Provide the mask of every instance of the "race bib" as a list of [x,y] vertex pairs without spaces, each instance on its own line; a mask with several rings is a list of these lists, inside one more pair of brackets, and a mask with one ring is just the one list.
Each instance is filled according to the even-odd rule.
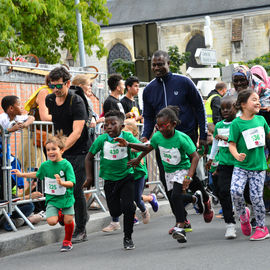
[[162,160],[167,163],[172,165],[176,165],[180,163],[181,159],[181,156],[179,150],[177,148],[167,149],[161,146],[159,146],[160,153],[161,157]]
[[265,144],[265,132],[263,127],[255,127],[257,128],[253,128],[243,131],[242,134],[243,136],[248,150],[258,147],[264,146]]
[[104,144],[104,158],[110,160],[120,160],[126,158],[128,155],[127,151],[127,147],[121,147],[116,144],[118,143],[114,144],[111,143],[107,141]]
[[[45,192],[46,194],[55,195],[64,195],[66,192],[66,187],[64,187],[58,184],[56,180],[51,178],[45,177]],[[62,181],[65,181],[65,178],[61,178]]]
[[[220,135],[224,136],[229,137],[229,128],[219,128],[217,129],[218,135]],[[229,147],[229,143],[226,141],[222,140],[218,140],[218,146],[221,147]]]

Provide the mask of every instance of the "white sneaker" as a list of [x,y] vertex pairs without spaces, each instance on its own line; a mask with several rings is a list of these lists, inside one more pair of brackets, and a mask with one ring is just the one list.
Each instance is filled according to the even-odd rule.
[[236,237],[236,233],[235,224],[231,223],[229,224],[227,224],[226,227],[225,238],[228,239],[235,239]]
[[144,224],[148,224],[150,220],[150,214],[148,209],[146,208],[145,212],[141,212],[142,217],[143,221]]
[[108,226],[102,229],[103,232],[111,232],[121,229],[120,222],[111,222]]

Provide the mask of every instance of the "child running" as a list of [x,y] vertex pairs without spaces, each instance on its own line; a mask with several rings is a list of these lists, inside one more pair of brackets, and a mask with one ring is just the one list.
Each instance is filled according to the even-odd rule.
[[231,184],[231,196],[237,213],[240,217],[241,229],[244,235],[249,236],[251,235],[252,229],[250,222],[250,210],[245,206],[245,202],[243,194],[246,183],[249,182],[250,193],[250,197],[254,211],[257,225],[255,232],[250,238],[250,240],[263,240],[270,237],[267,227],[265,225],[265,207],[263,199],[263,191],[267,165],[264,151],[265,141],[265,134],[269,135],[270,129],[263,116],[256,115],[260,110],[260,103],[258,94],[250,89],[240,91],[236,103],[236,109],[242,111],[242,116],[236,118],[232,123],[230,128],[229,143],[229,150],[236,160],[234,166]]
[[225,239],[232,239],[236,238],[235,220],[234,217],[232,204],[230,192],[232,173],[233,173],[234,165],[235,160],[229,150],[229,145],[228,140],[230,132],[230,127],[233,120],[236,116],[236,111],[233,104],[235,100],[229,96],[221,99],[221,113],[224,120],[217,123],[215,127],[213,144],[210,155],[209,160],[206,165],[207,169],[209,170],[215,157],[218,151],[218,157],[219,163],[217,169],[217,189],[218,195],[221,205],[225,223],[227,224],[226,226]]
[[129,132],[122,131],[124,124],[124,114],[116,110],[114,111],[110,111],[105,114],[104,130],[106,133],[99,136],[92,145],[86,157],[85,162],[87,180],[83,187],[89,188],[93,180],[93,175],[92,173],[93,167],[92,163],[95,155],[100,151],[100,171],[99,176],[105,180],[104,187],[108,209],[113,220],[119,217],[123,212],[124,216],[124,239],[123,241],[124,249],[130,250],[135,248],[132,238],[134,220],[134,216],[136,208],[134,204],[134,184],[133,169],[127,165],[132,151],[126,147],[119,147],[117,142],[114,139],[119,136],[129,142],[136,143],[141,142],[137,139]]
[[48,160],[42,163],[38,171],[36,172],[23,173],[16,169],[11,172],[19,177],[30,178],[37,178],[45,181],[46,207],[46,215],[47,223],[52,226],[56,225],[58,223],[65,226],[65,236],[61,250],[61,252],[69,251],[73,248],[71,241],[74,228],[74,223],[73,219],[74,213],[74,203],[75,201],[73,193],[73,188],[75,184],[75,175],[72,166],[68,160],[61,158],[64,151],[65,143],[64,145],[65,138],[59,133],[55,136],[50,136],[46,142],[46,148]]
[[[149,202],[154,212],[157,212],[159,207],[157,199],[155,194],[145,195],[142,194],[144,189],[146,179],[148,175],[146,161],[144,158],[139,165],[134,169],[135,190],[134,197],[135,195],[135,202],[138,208],[140,209],[142,218],[144,224],[148,224],[150,220],[150,214],[144,203],[145,202]],[[136,139],[139,133],[138,128],[134,120],[126,119],[124,123],[125,123],[125,128],[124,126],[123,131],[129,132],[133,134]],[[121,228],[120,226],[119,217],[117,218],[113,217],[111,222],[108,226],[102,229],[103,232],[112,232]],[[141,153],[131,151],[131,159],[135,158]],[[140,224],[138,219],[135,215],[134,220],[134,225]]]
[[[150,145],[134,144],[126,141],[122,138],[114,139],[118,141],[120,146],[130,147],[140,151],[144,151],[139,157],[129,163],[134,166],[138,166],[142,158],[154,149],[159,148],[161,155],[162,162],[164,167],[167,187],[168,191],[172,191],[171,196],[174,208],[174,213],[176,220],[176,224],[173,231],[172,236],[175,239],[180,243],[186,243],[186,234],[184,229],[186,216],[184,205],[186,203],[197,203],[200,208],[202,214],[203,210],[202,194],[198,192],[195,196],[186,193],[197,165],[199,158],[196,148],[189,136],[175,129],[175,128],[179,123],[178,112],[179,114],[179,108],[175,106],[168,106],[159,112],[156,118],[157,125],[156,126],[158,130],[153,136],[150,141]],[[190,164],[189,156],[190,156],[192,160]]]

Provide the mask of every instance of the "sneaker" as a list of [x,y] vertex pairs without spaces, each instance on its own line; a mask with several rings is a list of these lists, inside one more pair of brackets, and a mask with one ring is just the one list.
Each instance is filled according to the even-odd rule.
[[150,220],[150,214],[148,209],[146,208],[147,209],[143,212],[141,212],[142,217],[143,221],[144,224],[148,224]]
[[64,239],[63,244],[60,251],[62,252],[66,252],[72,250],[73,247],[71,242],[66,240],[65,241]]
[[171,235],[174,231],[174,227],[175,229],[176,225],[173,227],[168,231],[169,235]]
[[246,214],[245,215],[241,215],[240,217],[241,229],[243,234],[247,236],[251,235],[252,230],[251,225],[249,220],[250,218],[250,212],[249,208],[246,207],[245,210],[246,210]]
[[77,243],[85,241],[87,241],[87,236],[85,228],[83,231],[78,231],[80,230],[75,229],[74,233],[72,237],[72,243]]
[[191,224],[189,220],[186,220],[184,226],[185,233],[186,232],[192,232],[192,229]]
[[256,224],[257,226],[256,222],[256,219],[253,217],[250,222],[252,229],[256,229]]
[[203,214],[204,218],[204,220],[206,223],[210,223],[212,220],[214,216],[214,210],[212,208],[210,198],[209,199],[207,202],[204,202],[205,208],[205,210]]
[[154,212],[157,212],[159,207],[159,206],[156,195],[153,193],[149,195],[152,196],[153,200],[152,198],[152,201],[149,202],[151,205]]
[[139,220],[135,217],[134,218],[134,225],[139,225],[140,224]]
[[228,239],[235,239],[236,237],[236,233],[235,224],[231,223],[229,224],[227,224],[226,227],[225,238]]
[[198,212],[200,214],[204,213],[204,208],[203,199],[201,191],[197,190],[194,195],[195,195],[196,199],[196,201],[194,205],[194,207],[197,213]]
[[187,242],[186,235],[186,233],[184,229],[183,228],[175,227],[174,226],[174,230],[172,234],[172,237],[178,241],[179,243],[183,243]]
[[111,232],[121,229],[120,222],[111,222],[108,226],[102,229],[103,232]]
[[43,211],[41,211],[37,214],[41,216],[43,221],[46,221],[46,212],[42,210]]
[[[25,222],[23,218],[18,218],[14,219],[12,218],[11,220],[15,226],[17,228],[23,226]],[[13,230],[9,223],[6,221],[4,224],[4,229],[7,231],[11,231]]]
[[262,227],[257,226],[255,232],[250,238],[251,241],[257,241],[266,239],[270,237],[269,232],[266,226]]
[[61,208],[58,212],[58,223],[62,226],[66,225],[64,223],[64,214],[63,216]]
[[127,250],[131,250],[135,249],[135,246],[131,238],[127,238],[125,237],[123,241],[124,249]]

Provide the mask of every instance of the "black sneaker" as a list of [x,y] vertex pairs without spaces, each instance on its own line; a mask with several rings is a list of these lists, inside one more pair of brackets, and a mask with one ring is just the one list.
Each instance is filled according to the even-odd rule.
[[126,250],[131,250],[135,249],[135,246],[131,238],[124,238],[123,243],[125,251]]
[[77,243],[85,241],[87,241],[87,236],[85,228],[83,231],[80,231],[76,229],[75,230],[72,237],[72,243]]
[[72,250],[73,247],[71,242],[67,241],[64,241],[60,251],[62,252],[66,252]]
[[201,191],[197,190],[194,195],[195,195],[196,199],[196,201],[194,205],[195,210],[200,214],[204,213],[205,207],[204,209],[203,197]]
[[186,235],[186,233],[184,229],[183,228],[175,227],[174,230],[173,234],[172,232],[172,237],[178,241],[179,243],[183,243],[187,242]]

